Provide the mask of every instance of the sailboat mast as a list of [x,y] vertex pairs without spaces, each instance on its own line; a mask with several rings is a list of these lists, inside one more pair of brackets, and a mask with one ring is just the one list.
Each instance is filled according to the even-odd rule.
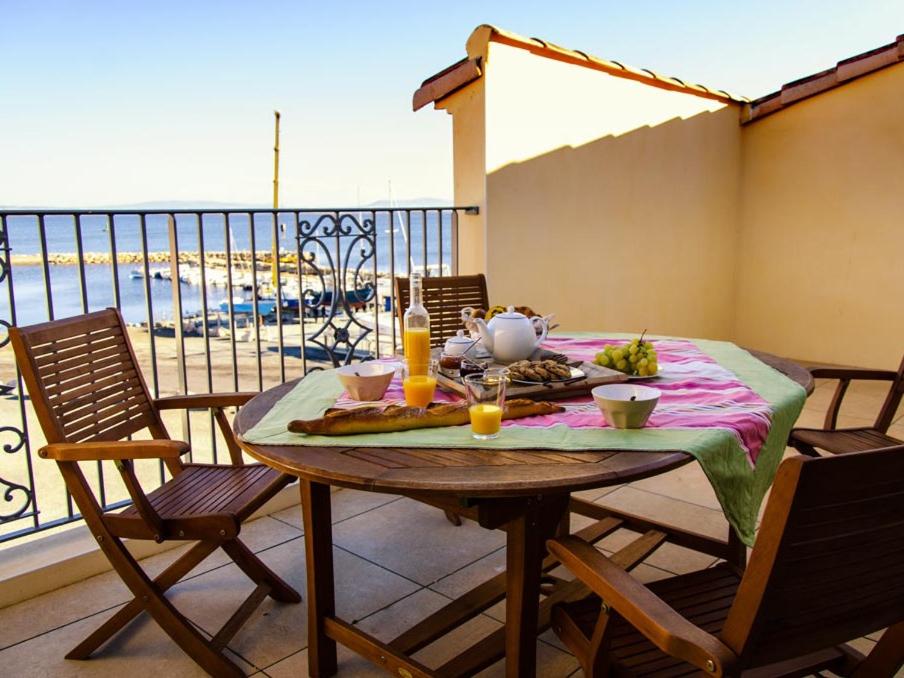
[[[392,187],[391,178],[388,181],[388,199],[391,219],[390,228],[394,230],[395,228],[395,223],[393,207]],[[407,230],[404,225],[400,214],[399,217],[399,227],[407,250],[410,250]],[[415,268],[413,255],[408,257],[409,267],[409,274]]]
[[[279,151],[280,129],[280,111],[274,110],[275,122],[274,161],[273,196],[273,209],[277,210],[279,206]],[[275,291],[279,286],[279,243],[278,239],[274,238],[271,264],[272,276],[272,283]],[[277,220],[278,216],[275,212],[273,218]]]

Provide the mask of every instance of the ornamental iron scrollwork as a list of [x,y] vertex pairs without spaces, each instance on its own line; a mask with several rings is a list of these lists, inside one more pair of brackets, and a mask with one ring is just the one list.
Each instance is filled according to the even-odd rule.
[[[302,314],[302,332],[306,325],[317,324],[317,329],[304,337],[305,353],[309,347],[320,353],[334,366],[373,358],[372,354],[361,349],[362,342],[373,332],[372,328],[360,322],[356,315],[357,311],[376,301],[377,285],[372,273],[376,260],[376,222],[374,218],[359,219],[353,214],[328,214],[321,214],[316,220],[300,219],[298,225],[298,246],[300,266],[306,274],[305,281],[313,279],[313,284],[304,283],[300,294]],[[308,371],[324,368],[311,367]]]
[[[0,474],[0,495],[2,499],[0,506],[0,524],[20,519],[25,516],[34,505],[34,488],[9,480]],[[6,220],[0,217],[0,284],[5,283],[8,291],[11,311],[14,317],[14,304],[8,231]],[[27,455],[29,451],[24,430],[12,425],[1,425],[0,434],[5,440],[0,448],[5,454],[0,459],[6,459],[6,455],[15,455],[21,453]],[[9,343],[10,320],[0,318],[0,324],[5,330],[0,343],[1,348]],[[26,457],[25,462],[30,462]]]

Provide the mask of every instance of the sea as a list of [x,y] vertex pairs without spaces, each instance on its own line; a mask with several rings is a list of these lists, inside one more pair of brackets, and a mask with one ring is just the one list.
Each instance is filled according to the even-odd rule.
[[[319,265],[332,268],[338,253],[343,267],[352,273],[359,265],[363,273],[388,273],[393,267],[398,275],[406,275],[409,270],[430,267],[435,271],[440,260],[449,267],[452,257],[452,212],[428,211],[396,212],[391,226],[389,212],[363,210],[341,213],[342,233],[336,233],[331,220],[318,213],[303,213],[296,224],[294,213],[279,213],[275,223],[271,214],[231,214],[228,219],[221,213],[175,215],[175,231],[179,252],[197,252],[201,243],[205,252],[224,252],[228,240],[233,251],[271,252],[275,239],[283,253],[299,251],[298,232],[312,235],[301,240],[302,251],[313,253]],[[85,298],[78,265],[50,265],[48,281],[42,265],[12,264],[9,275],[15,307],[15,319],[11,309],[9,279],[0,282],[0,321],[24,325],[70,316],[115,305],[115,281],[118,285],[120,308],[127,323],[146,323],[150,317],[144,279],[132,277],[132,270],[142,270],[141,264],[107,264],[85,264],[84,268]],[[72,215],[45,215],[43,244],[49,255],[77,253],[79,235],[83,253],[138,252],[171,252],[168,215],[146,215],[144,239],[137,214],[116,214],[110,221],[105,215],[82,215],[78,222]],[[11,255],[42,254],[42,230],[36,216],[7,216],[6,221]],[[154,322],[173,320],[173,284],[169,280],[150,279],[150,316]],[[202,308],[200,285],[180,283],[183,315],[197,314]],[[228,294],[224,288],[207,286],[208,309],[215,310]],[[375,219],[376,238],[375,256],[359,225]],[[150,263],[151,269],[168,267],[168,263]]]

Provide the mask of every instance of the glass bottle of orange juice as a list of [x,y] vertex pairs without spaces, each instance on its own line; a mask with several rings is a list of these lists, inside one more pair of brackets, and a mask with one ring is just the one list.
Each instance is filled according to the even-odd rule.
[[412,272],[410,279],[410,304],[403,317],[403,339],[404,355],[408,362],[412,374],[426,374],[428,364],[431,358],[430,351],[430,317],[423,303],[422,284],[422,275],[417,272]]

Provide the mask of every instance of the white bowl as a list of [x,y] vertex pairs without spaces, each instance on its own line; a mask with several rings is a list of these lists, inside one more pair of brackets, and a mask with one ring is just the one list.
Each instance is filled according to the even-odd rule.
[[381,399],[391,382],[397,365],[386,363],[366,362],[342,366],[336,370],[338,378],[348,392],[352,399],[360,401],[375,401]]
[[630,384],[620,383],[597,386],[591,392],[595,402],[600,409],[606,421],[612,426],[619,429],[644,428],[662,393],[657,389],[637,384]]

